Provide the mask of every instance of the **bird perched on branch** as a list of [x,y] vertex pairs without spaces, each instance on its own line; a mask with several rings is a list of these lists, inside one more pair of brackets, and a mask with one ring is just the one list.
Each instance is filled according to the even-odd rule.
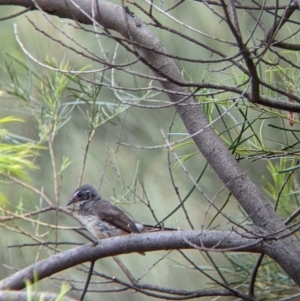
[[86,228],[97,240],[106,238],[134,233],[140,233],[152,231],[167,230],[176,230],[169,228],[167,229],[159,227],[159,228],[144,225],[131,219],[128,215],[119,208],[106,200],[100,196],[95,188],[91,185],[85,184],[76,189],[67,205],[76,204],[79,206],[79,219]]

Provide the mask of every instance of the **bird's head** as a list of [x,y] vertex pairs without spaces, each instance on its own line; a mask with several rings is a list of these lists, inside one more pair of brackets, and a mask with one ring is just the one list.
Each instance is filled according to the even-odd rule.
[[88,201],[95,200],[98,195],[97,191],[92,185],[86,184],[85,184],[76,189],[67,205],[75,204],[79,205]]

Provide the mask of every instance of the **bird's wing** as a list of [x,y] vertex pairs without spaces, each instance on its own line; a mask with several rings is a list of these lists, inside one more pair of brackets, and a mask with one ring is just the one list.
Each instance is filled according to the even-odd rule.
[[120,228],[129,233],[139,233],[139,231],[133,220],[126,214],[120,209],[116,206],[107,201],[102,199],[102,200],[98,202],[98,210],[95,210],[98,216],[101,220],[106,221],[114,225],[115,226]]

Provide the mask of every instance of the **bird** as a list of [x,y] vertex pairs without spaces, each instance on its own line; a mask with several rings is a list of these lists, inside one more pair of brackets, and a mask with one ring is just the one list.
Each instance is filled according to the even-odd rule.
[[[137,222],[132,219],[123,211],[115,205],[109,202],[102,197],[92,185],[88,184],[84,184],[76,189],[67,205],[75,204],[79,206],[79,210],[78,217],[81,222],[92,235],[94,237],[98,240],[116,236],[127,235],[133,233],[141,233],[146,231],[150,231],[149,226],[145,226],[141,223]],[[161,228],[155,230],[163,230]]]

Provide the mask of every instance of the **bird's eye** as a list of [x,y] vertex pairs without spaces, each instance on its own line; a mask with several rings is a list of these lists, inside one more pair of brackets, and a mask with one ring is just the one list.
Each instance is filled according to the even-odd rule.
[[77,198],[84,199],[89,197],[89,195],[90,191],[87,189],[85,190],[77,191],[75,195],[76,195]]
[[76,191],[78,192],[74,193],[73,197],[81,198],[83,194],[82,193],[81,191]]

